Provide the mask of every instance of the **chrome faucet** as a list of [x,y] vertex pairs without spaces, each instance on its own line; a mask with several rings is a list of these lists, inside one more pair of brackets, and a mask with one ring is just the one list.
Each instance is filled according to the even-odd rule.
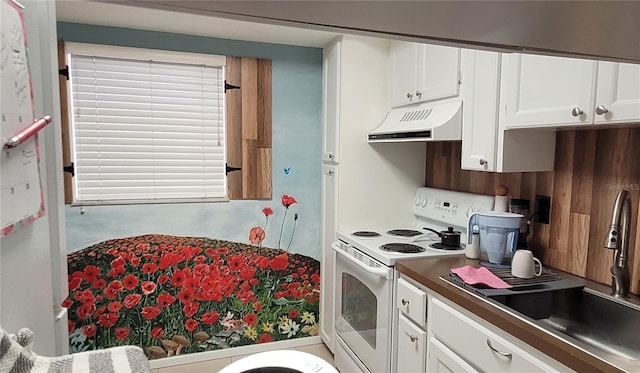
[[631,221],[631,201],[629,192],[626,190],[621,190],[617,196],[613,208],[612,219],[605,244],[605,248],[616,250],[614,254],[613,264],[611,268],[612,284],[612,295],[616,297],[627,297],[629,292],[630,284],[630,275],[628,263],[629,259],[629,225]]

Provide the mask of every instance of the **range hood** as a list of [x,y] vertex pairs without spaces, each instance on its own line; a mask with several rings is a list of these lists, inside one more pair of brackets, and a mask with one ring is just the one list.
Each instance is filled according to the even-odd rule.
[[462,122],[462,101],[452,101],[444,103],[429,103],[409,108],[397,108],[389,112],[386,118],[378,128],[368,133],[368,142],[375,142],[447,141],[461,140]]

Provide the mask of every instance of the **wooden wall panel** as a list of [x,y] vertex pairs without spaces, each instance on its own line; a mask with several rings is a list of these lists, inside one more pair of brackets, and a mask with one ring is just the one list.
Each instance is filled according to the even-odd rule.
[[530,200],[530,213],[534,212],[536,195],[552,196],[550,225],[532,223],[532,231],[529,237],[529,247],[547,265],[606,284],[611,282],[610,273],[613,251],[604,248],[605,234],[610,223],[613,204],[618,191],[625,188],[630,191],[632,202],[632,219],[630,241],[630,264],[633,293],[640,294],[640,258],[640,250],[636,242],[640,242],[640,222],[637,217],[640,201],[640,168],[636,165],[640,157],[640,128],[617,128],[562,131],[557,133],[555,167],[553,172],[519,173],[494,173],[460,170],[461,146],[459,142],[428,142],[425,186],[493,195],[496,187],[501,184],[508,185],[511,198],[524,198]]
[[271,60],[249,58],[227,57],[226,80],[230,84],[241,88],[227,90],[227,164],[232,167],[240,167],[241,171],[233,171],[228,174],[228,195],[230,199],[270,199],[272,195],[272,164],[271,160],[272,144],[272,93]]

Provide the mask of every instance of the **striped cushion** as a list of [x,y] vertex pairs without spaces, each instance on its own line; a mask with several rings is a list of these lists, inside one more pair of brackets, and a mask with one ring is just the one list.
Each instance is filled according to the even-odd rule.
[[148,361],[141,348],[134,346],[123,346],[100,350],[90,351],[50,358],[37,355],[21,345],[0,328],[0,372],[19,373],[71,373],[75,372],[90,373],[150,373]]

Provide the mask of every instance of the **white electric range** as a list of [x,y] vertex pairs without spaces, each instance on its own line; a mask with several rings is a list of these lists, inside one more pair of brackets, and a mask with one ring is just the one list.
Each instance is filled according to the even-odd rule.
[[[468,216],[475,211],[492,211],[494,204],[494,196],[481,195],[429,188],[419,188],[416,192],[412,209],[416,223],[409,227],[404,226],[382,227],[376,226],[342,227],[336,233],[337,241],[331,246],[336,252],[335,326],[336,336],[335,361],[339,371],[382,372],[394,372],[393,343],[394,308],[395,300],[394,282],[397,276],[393,268],[397,260],[454,255],[463,255],[467,239]],[[446,231],[449,226],[460,233],[460,246],[442,246],[440,236],[423,228],[429,228],[436,231]]]

